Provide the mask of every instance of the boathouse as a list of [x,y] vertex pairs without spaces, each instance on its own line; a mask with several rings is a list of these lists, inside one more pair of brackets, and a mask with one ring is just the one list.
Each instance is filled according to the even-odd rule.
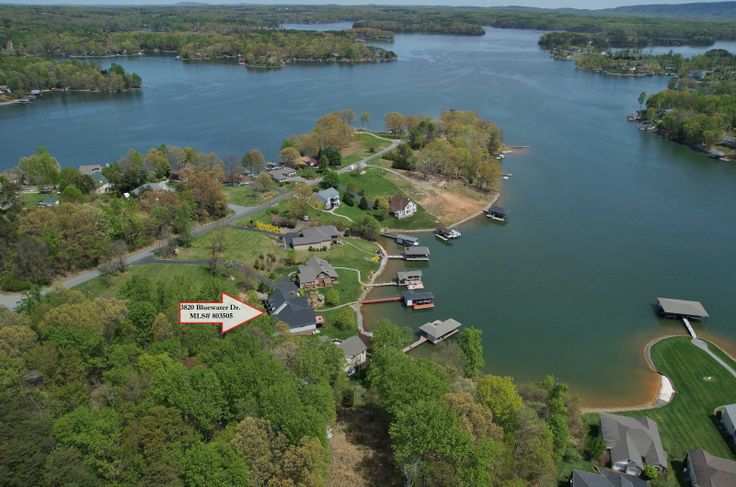
[[457,321],[451,318],[444,320],[438,320],[424,324],[419,328],[421,333],[433,344],[436,344],[460,331],[458,330],[462,325]]
[[405,249],[403,254],[403,258],[408,261],[429,261],[430,251],[428,247],[422,246],[413,246]]
[[405,306],[415,309],[425,309],[434,307],[434,296],[432,292],[426,291],[419,291],[407,290],[402,293],[402,299]]
[[421,288],[422,284],[422,270],[410,270],[408,271],[401,271],[397,272],[397,284],[400,286],[406,286],[412,289]]
[[686,319],[702,320],[709,317],[708,313],[700,302],[696,301],[691,301],[667,298],[658,298],[658,302],[657,306],[658,312],[662,317],[675,319],[688,318]]
[[415,246],[419,244],[419,239],[415,237],[410,236],[401,234],[398,234],[394,236],[395,243],[408,247]]

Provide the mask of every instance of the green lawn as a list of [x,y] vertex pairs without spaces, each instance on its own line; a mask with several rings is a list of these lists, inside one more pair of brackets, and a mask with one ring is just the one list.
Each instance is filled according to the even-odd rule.
[[252,187],[246,186],[226,186],[222,188],[231,204],[232,203],[243,206],[257,206],[267,202],[277,196],[277,193],[273,191],[268,191],[264,193],[257,193]]
[[714,424],[713,412],[716,407],[736,402],[736,379],[706,353],[692,345],[688,337],[675,337],[658,342],[652,349],[652,359],[659,370],[671,379],[677,392],[672,402],[661,408],[639,412],[622,413],[631,416],[647,415],[657,422],[665,449],[676,466],[683,460],[690,449],[703,448],[717,456],[728,458],[735,457]]
[[390,145],[389,141],[379,139],[366,133],[362,133],[354,135],[354,141],[352,144],[342,151],[342,163],[340,167],[345,167],[373,154]]
[[[363,191],[371,208],[376,198],[385,199],[395,195],[404,193],[397,185],[386,177],[386,173],[380,169],[368,167],[363,175],[356,172],[352,172],[340,175],[340,185],[342,190],[352,183],[356,187],[358,192]],[[383,216],[383,220],[379,220],[380,227],[403,229],[419,229],[434,228],[438,221],[418,204],[418,211],[412,217],[400,220],[391,216],[386,212]],[[365,212],[359,209],[357,201],[354,207],[342,206],[334,212],[347,216],[354,220],[359,219]],[[375,211],[370,210],[371,214],[375,216]]]
[[111,298],[117,296],[122,285],[129,279],[134,276],[144,276],[155,282],[158,281],[187,276],[193,278],[202,278],[211,276],[206,266],[166,264],[147,264],[130,266],[125,273],[118,274],[110,276],[101,276],[86,282],[75,287],[74,289],[93,297]]
[[39,202],[47,197],[55,196],[55,195],[35,193],[22,193],[20,200],[23,207],[27,209],[36,208]]
[[[260,233],[232,228],[225,228],[223,232],[224,238],[224,255],[226,259],[253,264],[258,257],[263,254],[272,254],[277,257],[283,258],[287,257],[287,251],[280,240]],[[217,231],[212,231],[195,238],[192,243],[191,247],[181,250],[179,255],[180,259],[191,260],[210,259],[213,240],[217,236]]]

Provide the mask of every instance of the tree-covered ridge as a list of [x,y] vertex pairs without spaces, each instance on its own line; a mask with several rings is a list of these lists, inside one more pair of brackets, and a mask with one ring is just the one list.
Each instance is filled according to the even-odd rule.
[[[651,45],[712,44],[716,39],[736,39],[736,22],[732,20],[694,20],[593,14],[587,11],[567,12],[540,9],[461,7],[339,6],[335,5],[315,6],[216,6],[186,7],[122,7],[110,8],[88,7],[0,7],[0,43],[10,39],[20,45],[31,45],[39,33],[49,34],[44,36],[53,48],[61,47],[60,38],[66,43],[78,44],[78,39],[83,39],[95,47],[75,45],[77,51],[98,50],[110,43],[109,37],[116,33],[189,33],[195,36],[194,44],[214,45],[221,41],[206,38],[212,34],[240,37],[249,32],[278,29],[281,23],[354,22],[355,27],[368,27],[397,32],[417,32],[465,35],[483,35],[483,26],[583,33],[591,35],[600,47],[631,47]],[[126,47],[140,48],[133,42]]]
[[98,66],[90,63],[75,61],[64,61],[60,62],[39,57],[19,56],[11,56],[0,54],[0,84],[8,87],[11,91],[0,94],[0,100],[22,98],[35,89],[42,90],[84,90],[104,92],[116,92],[141,87],[141,79],[136,73],[127,73],[122,66],[114,63],[106,70],[100,70]]

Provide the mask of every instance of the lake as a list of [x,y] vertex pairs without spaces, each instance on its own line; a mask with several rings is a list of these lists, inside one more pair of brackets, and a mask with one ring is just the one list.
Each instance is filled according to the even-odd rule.
[[320,114],[344,108],[372,112],[371,128],[381,129],[383,116],[390,111],[436,115],[449,108],[474,111],[502,126],[508,143],[532,146],[528,153],[506,158],[504,166],[514,177],[503,184],[501,202],[511,215],[505,227],[480,220],[462,226],[463,237],[448,246],[427,235],[421,238],[432,250],[432,263],[424,269],[426,288],[437,294],[436,310],[410,313],[391,303],[366,309],[369,324],[384,316],[413,327],[433,319],[449,317],[483,329],[488,370],[524,381],[538,380],[550,372],[567,381],[587,405],[635,404],[648,400],[656,377],[646,371],[641,354],[645,342],[658,335],[684,332],[681,323],[657,319],[652,306],[658,296],[702,300],[712,317],[696,329],[727,347],[736,342],[736,165],[714,160],[648,133],[641,133],[624,116],[635,108],[640,91],[658,91],[666,85],[667,78],[621,79],[577,71],[573,62],[554,61],[537,47],[538,32],[490,29],[485,37],[398,35],[390,48],[398,53],[399,61],[385,64],[289,66],[279,70],[256,71],[225,63],[185,63],[169,57],[126,58],[118,61],[144,78],[144,91],[119,95],[66,94],[47,96],[28,105],[0,107],[0,167],[9,167],[39,144],[45,146],[65,165],[113,161],[132,147],[142,150],[165,143],[238,156],[255,146],[275,160],[283,137],[309,130]]

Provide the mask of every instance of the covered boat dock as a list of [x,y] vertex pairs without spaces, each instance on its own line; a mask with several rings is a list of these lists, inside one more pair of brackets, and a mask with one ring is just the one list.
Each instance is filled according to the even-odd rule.
[[703,320],[709,317],[709,315],[702,304],[698,301],[692,301],[658,297],[657,309],[660,316],[673,319],[683,319]]

